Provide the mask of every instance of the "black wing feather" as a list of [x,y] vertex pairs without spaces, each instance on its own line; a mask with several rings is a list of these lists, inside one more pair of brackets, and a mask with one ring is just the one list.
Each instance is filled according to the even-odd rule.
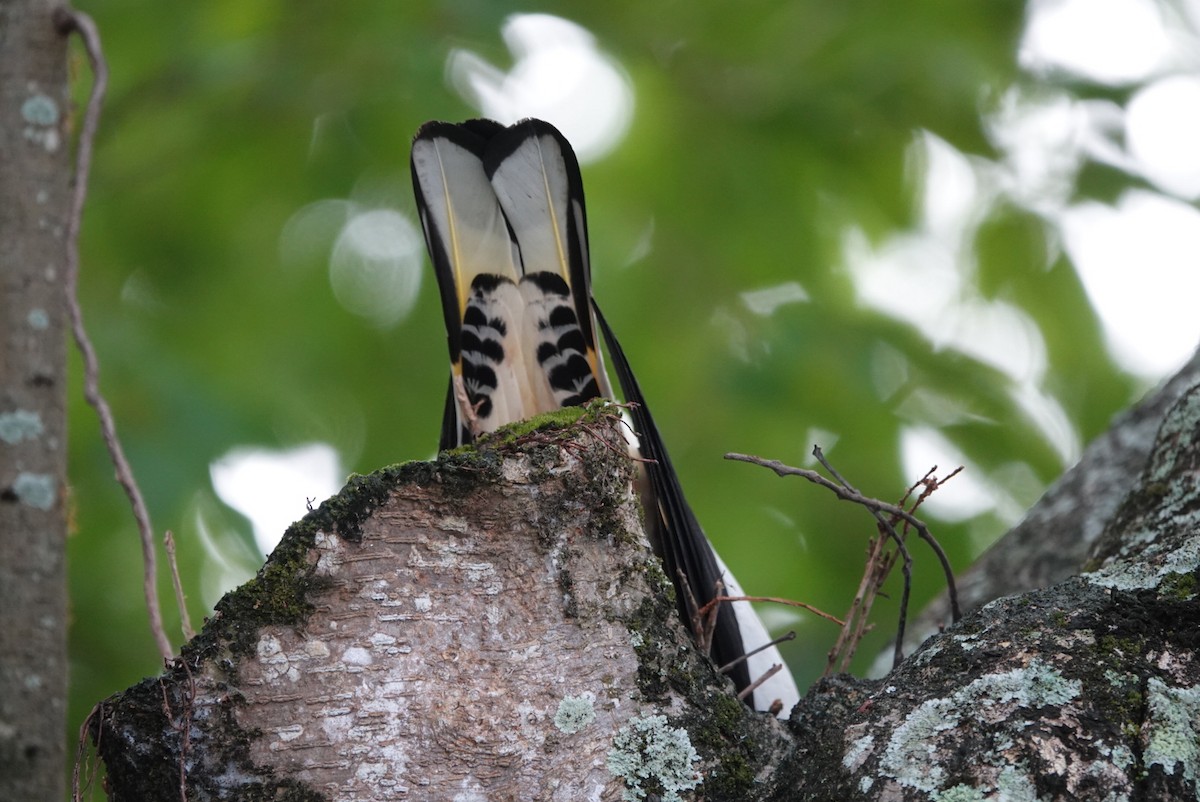
[[[676,606],[686,625],[695,611],[689,607],[685,592],[679,586],[678,569],[685,573],[690,590],[698,605],[703,606],[714,598],[716,583],[723,579],[710,544],[688,503],[649,409],[621,347],[594,299],[592,305],[626,401],[631,405],[630,412],[639,442],[642,457],[651,461],[644,465],[659,510],[645,510],[648,527],[664,562],[664,569],[676,587]],[[744,656],[745,648],[732,604],[720,604],[711,650],[712,658],[717,665],[723,665]],[[744,661],[729,673],[739,691],[750,684],[749,668]]]

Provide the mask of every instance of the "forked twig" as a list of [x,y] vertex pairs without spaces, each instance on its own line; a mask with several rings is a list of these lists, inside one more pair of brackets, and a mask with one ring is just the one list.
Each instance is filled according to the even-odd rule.
[[[904,634],[906,630],[908,609],[912,580],[912,559],[903,538],[898,534],[890,521],[886,520],[878,510],[867,506],[868,510],[876,520],[881,532],[885,533],[895,544],[898,552],[902,558],[903,579],[896,638],[893,657],[893,668],[901,662],[903,657],[902,650]],[[813,456],[846,490],[860,496],[862,495],[841,476],[826,459],[819,446],[814,445]],[[890,566],[884,566],[884,575]],[[881,576],[878,582],[882,582]]]
[[[847,625],[831,653],[831,661],[845,646],[846,642],[856,643],[866,629],[865,611],[859,610],[890,569],[897,554],[903,559],[902,568],[905,578],[900,607],[900,616],[894,658],[896,664],[902,657],[901,644],[906,624],[908,601],[911,585],[911,557],[904,542],[904,536],[895,530],[895,522],[903,522],[905,532],[911,527],[936,555],[945,573],[953,620],[958,621],[961,616],[953,572],[945,553],[924,524],[904,507],[864,496],[840,475],[825,458],[819,447],[814,446],[813,455],[836,481],[832,481],[815,471],[793,467],[778,461],[737,453],[726,453],[725,458],[767,467],[780,476],[800,476],[833,492],[838,498],[858,504],[872,513],[882,534],[897,545],[896,553],[889,557],[882,549],[882,541],[873,541],[866,571],[858,589],[852,611],[853,626]],[[913,510],[944,481],[957,474],[957,470],[940,482],[930,479],[930,473],[908,490],[903,500],[908,499],[917,486],[924,485],[924,490],[913,506]]]

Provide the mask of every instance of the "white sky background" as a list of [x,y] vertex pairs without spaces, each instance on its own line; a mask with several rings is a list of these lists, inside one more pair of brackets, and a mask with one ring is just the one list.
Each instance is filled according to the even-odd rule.
[[[1200,214],[1192,204],[1200,193],[1200,0],[1029,0],[1027,26],[1017,58],[1034,78],[1068,77],[1077,82],[1135,89],[1125,108],[1109,101],[1081,100],[1053,88],[1009,90],[985,122],[1001,158],[997,162],[962,154],[932,132],[919,132],[910,151],[910,174],[923,199],[923,223],[876,246],[854,229],[844,232],[844,256],[861,302],[916,326],[938,347],[955,348],[1008,374],[1014,382],[1014,397],[1069,465],[1080,451],[1077,436],[1056,401],[1041,390],[1046,365],[1045,346],[1035,324],[1018,308],[974,293],[971,239],[977,225],[998,200],[1014,202],[1043,216],[1074,264],[1105,327],[1114,359],[1150,383],[1181,365],[1200,340]],[[583,27],[548,14],[512,16],[501,32],[515,59],[508,72],[467,50],[453,50],[448,59],[447,80],[483,114],[505,122],[536,115],[562,128],[583,162],[594,161],[621,142],[634,112],[633,88],[620,66]],[[351,311],[385,328],[406,316],[418,293],[424,269],[419,229],[400,212],[364,202],[330,199],[300,210],[281,236],[281,255],[322,245],[298,238],[316,220],[334,234],[329,275],[336,299]],[[337,491],[346,475],[332,447],[316,443],[293,452],[240,446],[211,467],[214,488],[222,500],[251,520],[259,548],[269,552],[290,522],[304,516],[307,499],[323,500]],[[1038,484],[1009,474],[1002,483],[971,480],[984,474],[974,468],[928,500],[927,509],[943,518],[960,519],[993,510],[1013,520],[1029,503],[999,488]],[[962,465],[962,454],[923,421],[941,400],[914,396],[911,424],[902,441],[907,473],[920,477],[928,465]],[[1146,178],[1150,189],[1128,191],[1114,205],[1069,200],[1076,173],[1091,158]],[[807,301],[805,288],[790,281],[780,288],[748,288],[741,299],[754,312],[770,315],[778,304],[761,303],[780,289],[787,303]],[[905,369],[891,355],[881,352],[878,393],[887,398],[888,376]],[[259,488],[253,498],[241,495],[242,487]],[[229,576],[227,587],[245,579]]]

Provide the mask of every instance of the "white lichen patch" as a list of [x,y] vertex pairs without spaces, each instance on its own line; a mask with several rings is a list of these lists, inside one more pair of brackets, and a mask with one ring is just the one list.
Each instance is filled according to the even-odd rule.
[[344,650],[342,657],[342,663],[353,666],[370,666],[374,661],[368,649],[358,646],[352,646]]
[[1180,772],[1189,784],[1195,784],[1200,773],[1200,686],[1185,688],[1171,687],[1153,676],[1148,683],[1149,721],[1147,725],[1148,742],[1144,754],[1144,761],[1147,766],[1160,765],[1169,776]]
[[61,115],[58,105],[53,99],[41,92],[35,92],[24,101],[21,108],[21,116],[27,124],[23,131],[24,138],[42,147],[48,152],[54,152],[58,149],[61,139],[57,126]]
[[623,780],[626,786],[621,798],[626,802],[636,802],[647,798],[648,793],[656,793],[663,802],[681,802],[680,792],[695,789],[703,778],[695,767],[699,757],[684,729],[670,727],[664,715],[654,715],[631,719],[614,737],[606,762],[609,772]]
[[256,645],[256,656],[259,664],[262,668],[264,677],[269,681],[284,679],[295,683],[301,676],[299,668],[295,663],[304,658],[300,655],[290,655],[284,648],[279,638],[271,634],[263,634]]
[[294,740],[299,737],[304,733],[304,727],[299,724],[294,724],[277,728],[273,732],[280,740],[285,742]]
[[866,735],[854,740],[843,756],[842,765],[849,771],[853,771],[857,769],[873,750],[874,746],[874,737],[870,735]]
[[31,125],[44,126],[51,126],[57,124],[60,116],[58,107],[53,99],[42,93],[38,92],[27,98],[22,105],[21,111],[23,119]]
[[339,562],[340,540],[336,535],[319,529],[314,535],[314,548],[318,554],[316,569],[317,575],[328,575],[335,571]]
[[501,466],[501,474],[503,479],[508,482],[519,484],[529,483],[529,466],[526,460],[505,460]]
[[23,441],[36,439],[43,433],[44,429],[40,416],[36,411],[18,409],[11,412],[0,414],[0,440],[7,444],[14,445]]
[[963,785],[956,785],[934,794],[933,799],[937,802],[984,802],[987,798],[984,792],[974,787]]
[[890,738],[880,767],[903,785],[931,793],[940,787],[945,771],[933,762],[936,750],[936,736],[958,725],[958,714],[954,700],[944,698],[928,700],[907,716],[905,721],[895,730]]
[[[1077,680],[1066,679],[1055,668],[1035,659],[1025,668],[982,676],[949,697],[929,700],[910,713],[891,735],[879,767],[901,785],[929,793],[939,791],[946,772],[937,761],[941,733],[955,729],[967,718],[997,722],[1005,719],[1013,706],[1036,708],[1050,705],[1061,706],[1079,697],[1083,685]],[[1027,781],[1024,775],[1016,774],[1012,781]]]
[[39,331],[43,331],[47,329],[50,323],[49,316],[45,310],[41,308],[34,308],[28,312],[26,319],[29,326],[33,329]]
[[12,489],[18,501],[40,510],[48,510],[52,508],[57,497],[57,483],[52,475],[20,472],[13,482]]
[[1006,766],[1001,769],[997,784],[997,798],[1014,802],[1038,802],[1038,797],[1034,783],[1030,777],[1026,766]]
[[1083,576],[1094,585],[1128,591],[1148,589],[1156,587],[1170,574],[1190,574],[1200,566],[1200,536],[1192,536],[1160,560],[1133,561],[1127,560],[1118,561]]
[[554,726],[564,733],[571,734],[578,732],[595,721],[596,717],[594,702],[595,696],[590,691],[578,696],[566,696],[560,702],[554,718]]

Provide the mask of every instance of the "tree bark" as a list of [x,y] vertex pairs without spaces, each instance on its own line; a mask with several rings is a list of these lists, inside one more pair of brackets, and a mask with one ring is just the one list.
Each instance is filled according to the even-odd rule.
[[42,0],[10,0],[0,4],[0,275],[4,286],[0,301],[0,800],[58,800],[65,795],[66,689],[65,463],[66,313],[62,283],[71,175],[66,121],[68,105],[65,38],[58,33],[52,19],[53,4]]
[[1200,550],[1200,384],[1185,391],[1167,414],[1141,474],[1126,474],[1123,498],[1094,541],[1090,570],[1051,587],[999,598],[966,617],[960,624],[932,638],[883,681],[836,678],[819,683],[800,704],[791,722],[805,779],[798,795],[779,799],[916,800],[1035,799],[1039,800],[1196,799],[1200,769],[1200,602],[1196,593]]
[[254,581],[223,600],[215,617],[168,672],[107,701],[93,728],[115,800],[243,798],[356,800],[419,799],[1003,800],[1194,799],[1200,764],[1200,670],[1196,655],[1200,610],[1196,590],[1200,551],[1200,387],[1193,387],[1169,410],[1141,477],[1128,476],[1129,493],[1098,539],[1092,570],[1048,588],[996,600],[930,640],[883,681],[830,678],[813,687],[783,726],[731,699],[729,684],[695,653],[639,527],[628,462],[615,420],[589,418],[561,433],[545,431],[360,478],[293,528]]
[[148,680],[105,703],[94,729],[114,800],[185,798],[192,800],[239,798],[357,800],[535,799],[540,800],[619,800],[628,785],[667,798],[703,782],[709,799],[743,799],[789,740],[775,719],[755,714],[732,696],[732,684],[700,656],[673,611],[670,586],[646,541],[632,482],[634,472],[617,415],[603,412],[562,433],[543,429],[511,442],[500,440],[429,463],[412,463],[357,479],[291,529],[255,580],[221,600],[215,615],[165,676]]

